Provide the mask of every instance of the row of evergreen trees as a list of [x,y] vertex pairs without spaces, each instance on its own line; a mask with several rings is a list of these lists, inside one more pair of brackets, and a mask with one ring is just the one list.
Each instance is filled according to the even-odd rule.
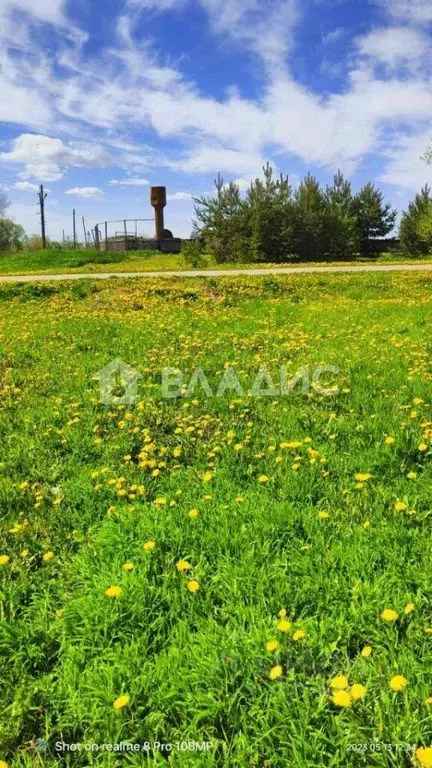
[[238,185],[232,182],[226,186],[220,174],[215,182],[216,195],[196,198],[193,237],[198,244],[218,262],[260,261],[283,262],[291,255],[306,260],[315,261],[323,258],[350,259],[357,254],[370,255],[372,240],[387,236],[394,227],[397,213],[384,199],[382,192],[371,183],[366,184],[357,194],[353,194],[350,184],[339,171],[334,178],[333,184],[322,189],[315,178],[308,174],[294,192],[286,176],[275,178],[272,167],[268,164],[263,168],[264,178],[251,183],[246,195],[242,196]]

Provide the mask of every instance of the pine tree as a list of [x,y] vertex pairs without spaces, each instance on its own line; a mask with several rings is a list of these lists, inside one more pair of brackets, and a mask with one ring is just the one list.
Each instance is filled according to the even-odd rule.
[[288,179],[281,174],[277,180],[273,180],[273,169],[268,163],[263,169],[264,180],[257,179],[251,184],[246,197],[247,212],[249,219],[250,240],[248,249],[251,261],[260,261],[277,262],[286,261],[290,253],[291,243],[291,228],[290,224],[291,200],[291,189]]
[[247,244],[249,236],[248,225],[247,206],[241,196],[238,185],[232,182],[225,185],[220,173],[215,181],[216,197],[206,196],[194,199],[195,207],[195,218],[193,224],[193,237],[198,238],[203,241],[205,249],[218,263],[244,261],[247,255]]
[[325,194],[325,252],[333,258],[338,259],[350,258],[358,252],[359,246],[359,237],[356,218],[353,208],[353,197],[350,182],[344,179],[343,175],[339,169],[331,187],[327,186]]
[[375,187],[373,183],[368,182],[354,198],[353,203],[353,211],[357,220],[357,225],[360,241],[361,254],[368,255],[370,251],[370,240],[379,237],[384,237],[391,232],[395,223],[397,211],[391,208],[390,203],[384,205],[384,197],[382,192]]
[[403,250],[414,256],[425,255],[429,252],[429,246],[428,238],[424,229],[432,205],[431,190],[427,184],[409,205],[408,210],[403,214],[400,227],[400,234],[401,246]]
[[292,232],[293,252],[302,259],[308,261],[316,260],[323,256],[326,249],[325,238],[325,198],[316,179],[308,174],[294,194],[294,204],[292,214]]

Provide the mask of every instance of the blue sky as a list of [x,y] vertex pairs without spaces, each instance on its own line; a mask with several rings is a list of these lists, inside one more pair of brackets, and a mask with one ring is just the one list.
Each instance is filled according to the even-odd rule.
[[[428,0],[208,0],[80,0],[0,0],[0,180],[11,201],[10,213],[29,233],[38,231],[36,188],[42,182],[49,192],[46,204],[48,234],[53,237],[71,233],[72,208],[85,217],[89,227],[104,219],[150,218],[149,185],[165,184],[169,191],[166,224],[177,236],[189,235],[193,208],[191,196],[209,192],[219,170],[226,180],[238,180],[242,190],[268,160],[295,183],[309,170],[325,185],[339,167],[351,178],[355,190],[371,177],[400,211],[432,175],[432,168],[420,159],[432,136],[432,2]],[[142,226],[151,234],[151,224]]]

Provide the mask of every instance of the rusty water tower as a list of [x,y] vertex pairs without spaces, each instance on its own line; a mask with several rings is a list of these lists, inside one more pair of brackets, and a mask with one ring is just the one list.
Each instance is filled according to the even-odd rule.
[[164,239],[164,209],[166,206],[166,187],[162,186],[152,186],[150,190],[150,201],[155,211],[155,239],[160,241]]

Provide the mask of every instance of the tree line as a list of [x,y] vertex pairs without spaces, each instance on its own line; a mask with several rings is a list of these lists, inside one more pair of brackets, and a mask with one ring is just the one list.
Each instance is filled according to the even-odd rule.
[[[263,178],[252,181],[244,197],[234,181],[226,185],[220,175],[215,181],[216,195],[194,198],[195,213],[190,253],[207,252],[218,262],[282,262],[294,256],[304,261],[316,261],[322,259],[345,260],[359,255],[368,256],[373,252],[374,241],[387,235],[394,229],[397,213],[390,204],[385,202],[383,193],[370,181],[355,195],[350,184],[339,170],[332,183],[323,189],[312,175],[308,174],[294,191],[287,176],[275,177],[272,167],[268,163],[263,169]],[[401,231],[402,247],[414,256],[422,252],[414,238],[427,239],[428,226],[417,214],[418,209],[429,210],[430,203],[429,190],[425,188],[413,204],[415,211],[410,210],[403,216]],[[405,232],[410,227],[411,239],[408,247]],[[432,248],[432,236],[426,250]]]

